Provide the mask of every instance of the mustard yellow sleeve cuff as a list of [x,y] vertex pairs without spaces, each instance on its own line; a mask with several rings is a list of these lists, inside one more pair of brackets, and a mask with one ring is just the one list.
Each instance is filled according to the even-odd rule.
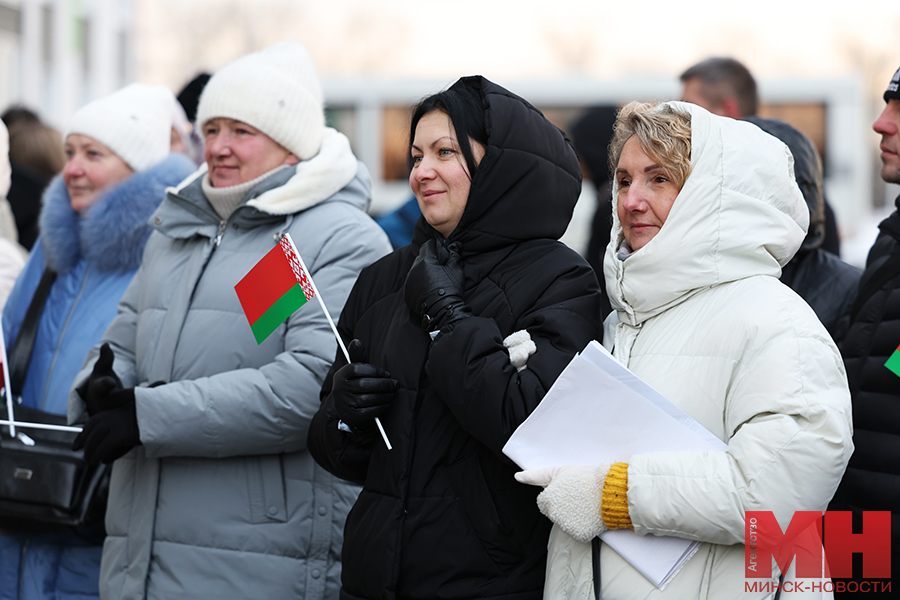
[[601,514],[604,525],[609,529],[622,529],[629,528],[634,529],[630,518],[627,500],[627,494],[628,482],[627,478],[628,464],[623,462],[613,463],[606,476],[602,493]]

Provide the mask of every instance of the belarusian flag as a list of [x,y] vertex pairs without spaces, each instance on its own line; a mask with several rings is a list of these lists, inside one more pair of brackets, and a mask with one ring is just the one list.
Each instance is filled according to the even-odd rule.
[[300,307],[315,296],[314,287],[289,237],[285,236],[277,246],[267,253],[235,287],[236,292],[256,340],[259,345],[283,322]]
[[889,358],[885,365],[889,369],[896,375],[900,376],[900,347],[898,347]]

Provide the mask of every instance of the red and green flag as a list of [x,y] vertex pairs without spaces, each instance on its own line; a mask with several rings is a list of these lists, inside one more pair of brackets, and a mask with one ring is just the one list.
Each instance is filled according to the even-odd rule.
[[900,347],[898,347],[892,354],[884,365],[896,375],[900,376]]
[[267,253],[235,287],[236,292],[256,340],[259,345],[282,323],[298,309],[315,296],[315,289],[302,261],[289,236],[285,236],[277,246]]

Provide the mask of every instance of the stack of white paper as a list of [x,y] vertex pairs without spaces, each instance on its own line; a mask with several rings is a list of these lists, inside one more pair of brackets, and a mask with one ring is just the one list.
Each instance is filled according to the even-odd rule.
[[[724,451],[728,446],[622,365],[595,340],[567,366],[535,411],[517,429],[502,450],[523,469],[568,465],[589,465],[627,460],[634,454],[653,451],[709,450]],[[606,531],[599,537],[660,589],[697,549],[699,542],[672,537],[637,535],[631,529]]]

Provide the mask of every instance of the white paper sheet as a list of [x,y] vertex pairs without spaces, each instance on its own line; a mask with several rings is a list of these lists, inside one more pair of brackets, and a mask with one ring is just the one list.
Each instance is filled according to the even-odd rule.
[[[524,469],[563,465],[592,465],[607,462],[627,462],[632,455],[643,452],[692,450],[703,451],[724,451],[728,446],[624,367],[595,340],[567,366],[535,411],[522,423],[503,448],[503,452]],[[679,538],[658,536],[639,536],[629,529],[608,531],[599,537],[661,590],[697,548],[700,543]]]
[[661,409],[669,415],[708,441],[712,448],[724,451],[728,446],[698,422],[667,399],[661,394],[626,368],[604,347],[598,341],[593,341],[582,351],[581,356],[625,384]]

